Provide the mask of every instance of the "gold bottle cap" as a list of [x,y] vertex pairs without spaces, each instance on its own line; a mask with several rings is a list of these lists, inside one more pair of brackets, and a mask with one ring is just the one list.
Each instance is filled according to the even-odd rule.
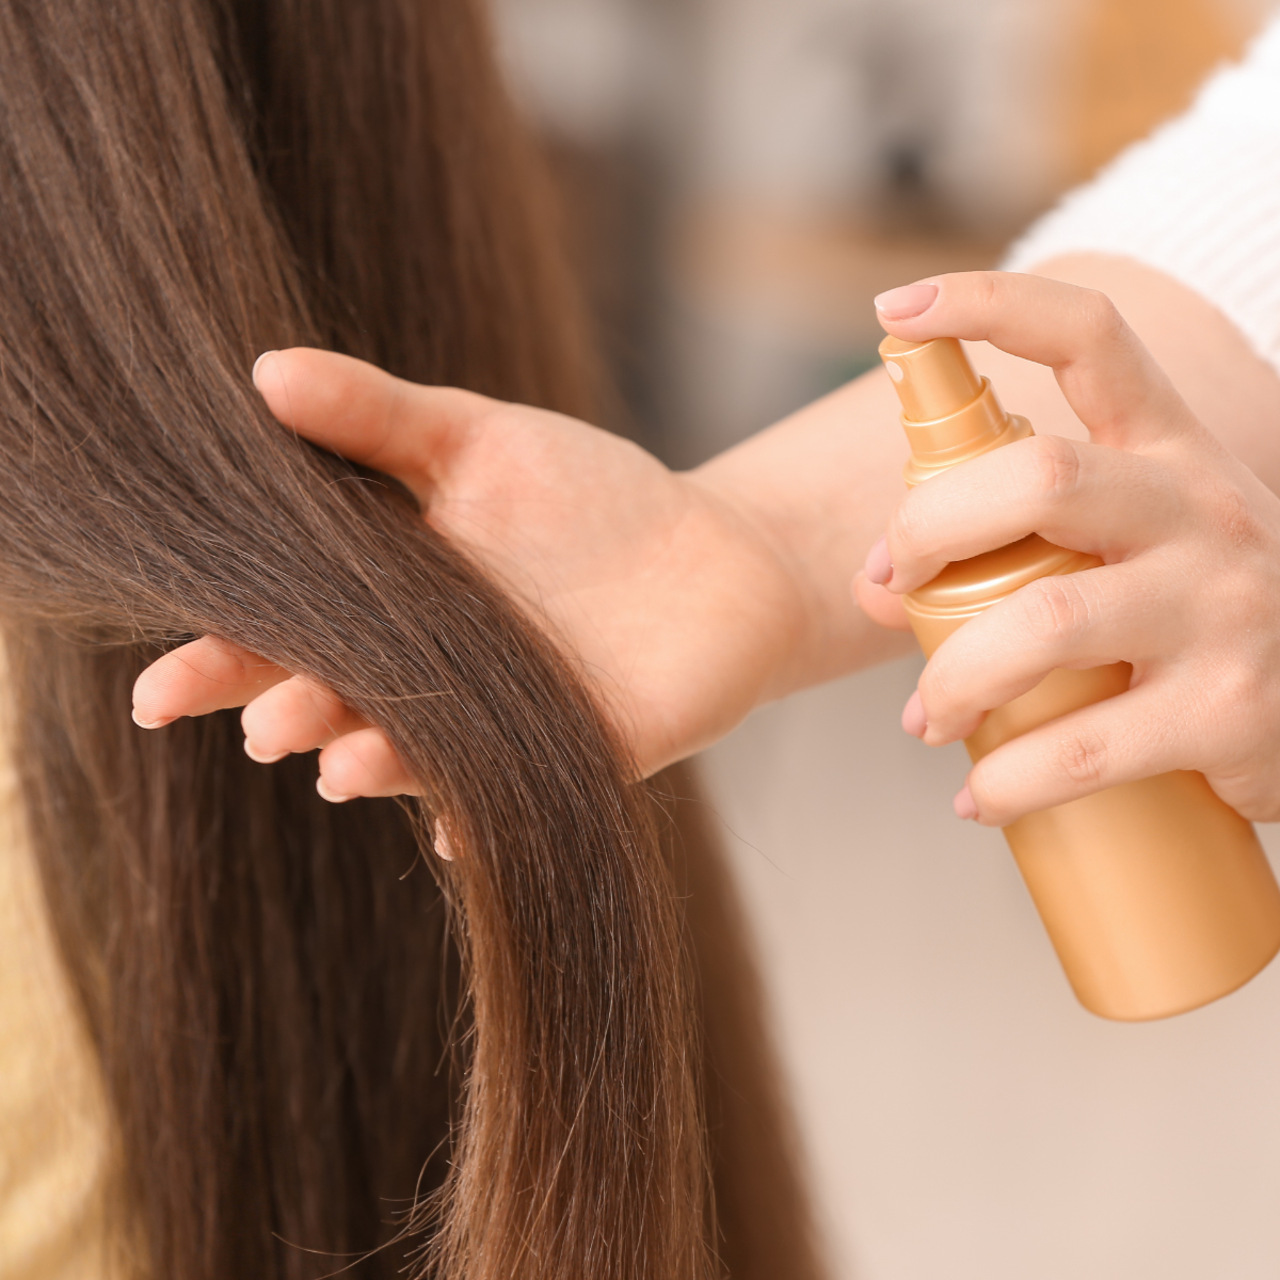
[[1028,420],[1005,412],[987,378],[977,376],[958,340],[949,337],[913,343],[889,336],[884,339],[878,348],[903,408],[901,420],[913,454],[903,473],[908,484],[915,484],[951,466],[1032,434]]

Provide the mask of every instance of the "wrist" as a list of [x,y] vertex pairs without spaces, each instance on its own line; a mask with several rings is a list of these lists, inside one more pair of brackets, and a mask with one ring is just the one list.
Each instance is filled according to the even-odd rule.
[[783,421],[704,464],[687,476],[736,511],[768,547],[776,570],[787,575],[794,598],[794,629],[760,697],[762,702],[843,676],[874,663],[909,653],[913,642],[900,631],[883,629],[858,607],[853,597],[853,580],[873,542],[883,533],[893,509],[905,490],[900,476],[907,446],[898,423],[898,402],[886,376],[877,369],[804,408]]
[[782,521],[764,495],[743,484],[733,471],[714,460],[680,477],[717,510],[742,553],[731,561],[732,591],[744,599],[774,601],[763,626],[757,615],[753,640],[758,665],[754,706],[778,699],[809,683],[802,676],[819,626],[820,605],[813,584]]

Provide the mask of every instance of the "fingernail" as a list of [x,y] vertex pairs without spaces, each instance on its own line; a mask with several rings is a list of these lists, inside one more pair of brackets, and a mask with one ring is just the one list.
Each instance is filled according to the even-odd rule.
[[265,764],[273,764],[285,758],[291,752],[285,751],[270,755],[261,751],[252,744],[250,740],[246,738],[243,745],[245,753],[248,757],[258,763]]
[[938,296],[939,290],[937,284],[913,284],[892,289],[876,296],[874,302],[876,310],[883,318],[893,321],[914,318],[922,314],[930,308]]
[[901,721],[903,729],[912,736],[923,739],[927,726],[927,719],[918,689],[910,697],[903,710]]
[[978,815],[978,809],[967,784],[961,790],[954,799],[953,804],[954,811],[957,817],[966,820],[976,819]]
[[345,803],[356,797],[352,795],[331,793],[326,786],[322,776],[317,778],[316,787],[317,792],[322,798],[331,803],[338,804]]
[[251,378],[256,388],[259,386],[258,379],[259,370],[265,360],[269,357],[278,354],[277,350],[272,349],[261,353],[257,358],[252,369]]
[[139,715],[136,709],[131,709],[131,717],[135,724],[143,729],[152,730],[164,727],[173,722],[176,717],[161,718],[156,720],[150,721],[143,720]]
[[884,585],[893,577],[893,566],[887,546],[886,538],[881,536],[868,553],[863,567],[868,579],[875,584]]
[[441,822],[436,823],[433,838],[434,851],[442,860],[454,861],[455,855],[447,830]]

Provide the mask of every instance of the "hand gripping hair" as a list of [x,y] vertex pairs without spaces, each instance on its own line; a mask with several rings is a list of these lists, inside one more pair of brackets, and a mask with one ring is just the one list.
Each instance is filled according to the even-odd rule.
[[[81,994],[120,1134],[120,1240],[135,1272],[184,1280],[399,1274],[407,1264],[450,1280],[701,1280],[741,1256],[735,1275],[761,1275],[773,1248],[779,1274],[815,1275],[757,1023],[720,965],[725,996],[700,987],[669,827],[568,663],[468,560],[433,531],[392,486],[296,439],[268,418],[246,375],[258,350],[302,343],[340,349],[409,376],[583,413],[591,374],[575,302],[548,244],[538,180],[487,59],[484,28],[465,0],[0,0],[0,592],[26,813],[66,964]],[[388,735],[417,778],[421,802],[322,803],[304,758],[265,768],[246,759],[230,712],[146,734],[129,724],[129,687],[143,664],[172,642],[210,632],[325,683]],[[754,1112],[740,1126],[708,1077],[737,1071]],[[742,1009],[720,1064],[703,1069],[719,1032],[698,1011]],[[414,866],[443,818],[458,858]],[[733,1149],[764,1191],[737,1191],[724,1152]],[[728,1136],[709,1142],[708,1113]]]

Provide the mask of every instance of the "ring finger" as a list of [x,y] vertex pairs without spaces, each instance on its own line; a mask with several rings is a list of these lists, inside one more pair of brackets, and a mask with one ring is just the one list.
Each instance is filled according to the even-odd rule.
[[1151,571],[1143,559],[1035,581],[966,623],[937,649],[921,677],[918,692],[921,705],[908,727],[932,746],[969,736],[988,712],[1030,691],[1055,668],[1086,669],[1118,662],[1147,663],[1157,660],[1179,644],[1179,636],[1169,628],[1169,600],[1160,601],[1159,613],[1144,586]]

